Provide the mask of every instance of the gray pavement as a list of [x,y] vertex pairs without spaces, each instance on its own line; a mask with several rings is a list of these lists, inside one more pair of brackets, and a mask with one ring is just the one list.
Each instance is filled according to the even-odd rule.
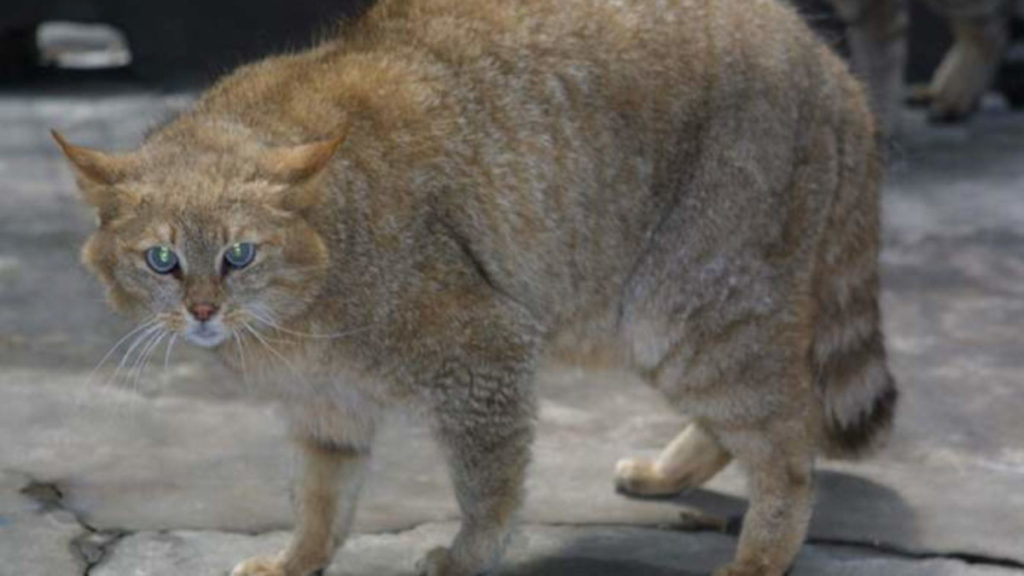
[[[48,128],[57,127],[76,143],[122,149],[136,144],[146,128],[188,103],[190,95],[160,95],[125,86],[0,96],[0,576],[221,575],[244,556],[275,551],[284,543],[290,518],[286,488],[292,462],[282,427],[271,407],[243,403],[211,391],[210,380],[230,377],[202,352],[178,346],[165,368],[162,357],[131,387],[112,385],[110,364],[89,376],[108,349],[132,326],[105,310],[101,288],[77,264],[78,248],[92,225],[92,215],[78,202],[69,174],[49,139]],[[818,503],[810,537],[793,575],[1024,575],[1024,118],[990,102],[980,117],[966,127],[930,127],[915,113],[906,113],[906,136],[896,151],[887,192],[883,302],[893,365],[905,399],[891,446],[877,458],[860,463],[821,463]],[[664,501],[626,499],[612,490],[611,471],[618,457],[654,453],[684,425],[652,391],[625,375],[553,365],[541,377],[541,423],[522,524],[502,575],[704,575],[733,553],[736,521],[745,504],[741,475],[731,467],[704,489]],[[417,556],[451,536],[457,511],[440,459],[421,422],[398,414],[383,433],[353,539],[326,575],[410,575]]]

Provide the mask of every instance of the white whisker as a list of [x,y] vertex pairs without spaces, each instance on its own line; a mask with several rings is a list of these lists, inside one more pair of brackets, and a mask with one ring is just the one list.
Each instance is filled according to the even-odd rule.
[[231,333],[235,340],[239,358],[243,383],[247,389],[250,388],[250,384],[247,371],[244,349],[241,339],[236,330],[231,330]]
[[156,342],[165,330],[162,329],[150,334],[142,343],[135,358],[127,363],[125,376],[126,382],[131,384],[133,388],[136,388],[138,378],[137,375],[140,366],[151,346]]
[[164,369],[165,375],[168,370],[169,363],[169,359],[171,355],[171,352],[178,336],[178,333],[174,332],[172,336],[165,351],[164,360]]
[[156,316],[152,316],[142,324],[134,328],[118,340],[102,358],[90,373],[86,380],[87,384],[91,384],[96,373],[103,365],[126,340],[137,333],[150,327],[157,322]]
[[116,383],[121,372],[125,369],[127,361],[131,356],[132,352],[138,347],[140,343],[148,341],[150,337],[162,329],[158,324],[149,328],[136,338],[128,349],[124,354],[112,378]]
[[[293,339],[289,339],[275,338],[265,333],[261,332],[260,331],[260,335],[264,337],[267,341],[285,344],[290,344],[296,341]],[[262,326],[267,326],[273,329],[273,327],[260,318],[259,318],[252,314],[249,314],[249,317],[253,320],[258,322]]]
[[298,378],[304,383],[308,383],[302,375],[288,359],[269,344],[260,333],[247,323],[243,321],[242,324],[258,341],[285,364],[293,373]]
[[129,373],[133,372],[138,366],[138,364],[144,354],[149,348],[149,347],[158,336],[165,331],[162,327],[156,326],[154,330],[148,331],[141,339],[137,353],[134,359],[126,363],[126,368]]
[[[329,339],[344,338],[370,329],[373,325],[370,325],[338,333],[333,333],[319,334],[299,332],[282,327],[271,319],[260,315],[250,308],[245,308],[244,311],[248,313],[253,319],[258,321],[277,331],[292,335],[309,338],[318,338]],[[263,312],[269,315],[264,309]]]
[[138,368],[136,372],[133,388],[138,389],[143,377],[150,358],[164,338],[170,332],[163,330],[146,346],[140,354],[141,358],[138,364]]

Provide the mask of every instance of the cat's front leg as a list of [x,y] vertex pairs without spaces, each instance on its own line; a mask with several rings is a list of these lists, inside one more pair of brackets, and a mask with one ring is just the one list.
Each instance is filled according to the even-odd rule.
[[437,436],[446,455],[457,498],[463,515],[461,527],[451,546],[432,550],[417,566],[419,574],[426,576],[474,576],[488,572],[500,561],[510,536],[513,518],[521,503],[533,429],[532,373],[518,368],[488,370],[455,370],[448,375],[453,379],[444,388],[444,398],[436,409]]
[[328,565],[335,551],[346,539],[353,519],[358,493],[362,484],[368,460],[367,451],[351,447],[330,445],[305,437],[298,442],[303,462],[303,471],[297,479],[293,502],[297,517],[297,525],[290,544],[286,550],[273,558],[254,558],[241,562],[231,571],[231,576],[309,576]]

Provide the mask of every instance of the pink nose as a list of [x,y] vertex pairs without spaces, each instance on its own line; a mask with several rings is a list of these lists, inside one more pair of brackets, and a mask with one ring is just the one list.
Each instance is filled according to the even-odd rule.
[[215,305],[203,303],[205,304],[195,304],[191,306],[190,311],[191,313],[197,320],[205,322],[215,315],[218,309]]

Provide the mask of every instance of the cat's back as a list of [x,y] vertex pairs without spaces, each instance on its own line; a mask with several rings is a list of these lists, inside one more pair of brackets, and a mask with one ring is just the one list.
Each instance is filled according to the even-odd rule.
[[[852,80],[834,55],[816,39],[792,9],[773,0],[522,0],[389,0],[380,6],[351,40],[370,49],[435,65],[437,83],[452,115],[446,135],[448,202],[444,213],[495,282],[507,293],[519,295],[533,310],[571,314],[607,298],[616,298],[667,212],[685,203],[694,232],[686,240],[693,246],[717,246],[759,237],[789,236],[780,229],[778,206],[789,205],[787,183],[801,147],[814,145],[808,119],[840,120]],[[822,186],[809,204],[823,208],[832,192]],[[703,214],[716,214],[722,225],[713,226]],[[810,222],[792,222],[790,227],[817,226]]]
[[[424,212],[441,213],[505,292],[521,295],[535,310],[592,305],[591,300],[617,294],[666,210],[686,196],[698,227],[701,212],[732,213],[728,206],[746,204],[743,233],[759,234],[758,217],[769,227],[793,158],[775,152],[795,149],[806,126],[799,119],[824,115],[806,109],[833,106],[848,75],[789,8],[770,0],[384,0],[335,39],[309,52],[271,59],[240,70],[213,89],[199,105],[208,114],[234,117],[254,129],[264,141],[309,141],[351,126],[349,141],[341,155],[374,188],[365,199],[396,220],[421,218]],[[692,185],[702,169],[736,177],[732,185],[712,188]]]
[[201,99],[200,106],[211,115],[238,117],[271,140],[293,131],[292,140],[320,136],[361,114],[435,117],[440,123],[481,109],[492,116],[500,106],[522,114],[539,113],[538,120],[596,120],[594,111],[613,112],[615,124],[594,122],[596,128],[645,132],[686,131],[714,112],[711,103],[736,94],[765,96],[798,94],[810,61],[824,51],[790,7],[772,0],[381,0],[362,18],[349,24],[334,38],[309,51],[269,58],[242,68],[223,79]]

